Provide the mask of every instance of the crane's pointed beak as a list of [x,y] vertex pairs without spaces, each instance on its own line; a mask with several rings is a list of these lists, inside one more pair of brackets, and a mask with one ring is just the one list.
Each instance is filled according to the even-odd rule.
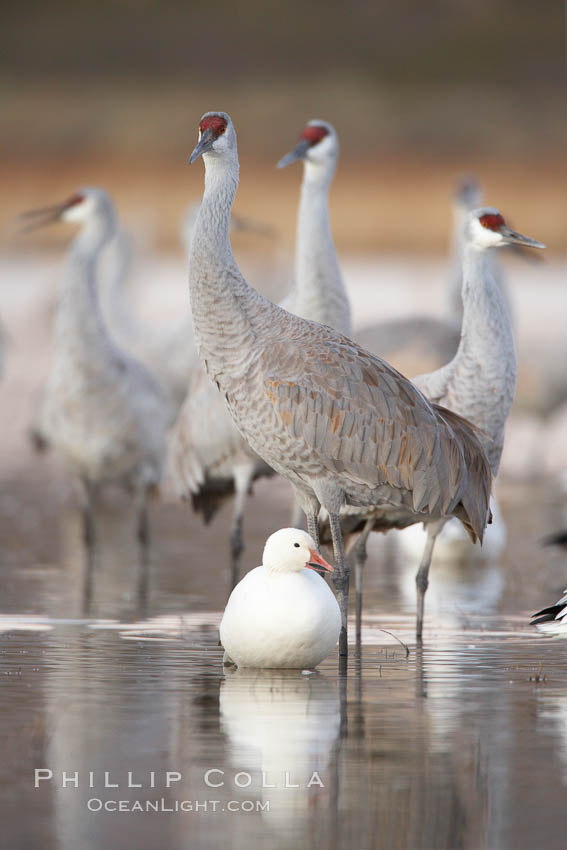
[[67,203],[63,203],[27,211],[18,216],[18,220],[21,224],[21,232],[27,233],[35,230],[59,220],[67,208]]
[[508,251],[516,257],[525,262],[533,265],[537,265],[545,261],[544,255],[534,252],[528,247],[522,244],[509,243],[503,246],[503,249]]
[[316,551],[310,549],[310,559],[305,566],[316,571],[333,572],[333,567]]
[[192,164],[198,157],[212,149],[214,138],[212,131],[208,129],[201,133],[200,138],[189,159],[189,164]]
[[285,155],[277,164],[277,169],[283,168],[294,162],[305,159],[310,146],[310,142],[306,140],[301,140],[292,151]]
[[500,230],[500,232],[505,241],[510,244],[534,248],[542,249],[546,248],[545,244],[512,230],[506,226],[503,226]]

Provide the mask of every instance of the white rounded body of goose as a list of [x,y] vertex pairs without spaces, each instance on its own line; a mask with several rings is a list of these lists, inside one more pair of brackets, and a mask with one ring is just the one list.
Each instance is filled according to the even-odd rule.
[[312,669],[328,656],[336,646],[341,626],[341,613],[337,602],[326,581],[313,569],[333,570],[317,551],[315,541],[303,530],[286,528],[278,531],[269,537],[264,550],[262,565],[250,571],[233,590],[226,607],[220,627],[220,638],[225,651],[225,662],[233,662],[240,667]]

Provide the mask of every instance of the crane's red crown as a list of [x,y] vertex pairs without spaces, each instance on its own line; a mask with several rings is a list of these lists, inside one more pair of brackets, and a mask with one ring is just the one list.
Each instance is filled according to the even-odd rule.
[[65,208],[69,208],[79,204],[85,200],[84,196],[80,193],[75,193],[69,197],[65,204]]
[[479,221],[482,226],[487,229],[491,230],[495,232],[499,232],[504,225],[505,227],[505,221],[501,214],[488,213],[479,217]]
[[202,119],[199,125],[199,129],[201,133],[207,130],[211,131],[215,140],[227,130],[227,122],[225,118],[217,115],[211,115],[213,116],[208,116]]
[[310,146],[313,146],[318,143],[329,134],[329,130],[325,127],[320,125],[307,125],[302,132],[300,137],[301,139],[309,142]]

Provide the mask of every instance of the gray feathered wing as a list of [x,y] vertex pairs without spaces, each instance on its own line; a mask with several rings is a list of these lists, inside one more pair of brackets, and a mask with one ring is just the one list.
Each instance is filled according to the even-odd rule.
[[239,463],[255,465],[254,479],[261,474],[270,474],[268,467],[248,447],[228,416],[224,399],[211,382],[201,366],[193,370],[187,396],[178,416],[170,444],[170,467],[173,481],[178,493],[184,498],[191,498],[194,510],[202,513],[206,524],[210,521],[225,500],[234,494],[234,466]]
[[[387,363],[365,351],[349,340],[321,328],[321,339],[275,340],[262,353],[265,396],[273,407],[278,421],[281,449],[292,451],[301,446],[344,488],[348,500],[354,503],[400,506],[412,513],[437,516],[458,515],[471,533],[481,538],[487,515],[491,476],[485,456],[472,426],[456,415],[429,403],[417,388]],[[477,505],[471,505],[465,494],[471,477],[479,478]]]

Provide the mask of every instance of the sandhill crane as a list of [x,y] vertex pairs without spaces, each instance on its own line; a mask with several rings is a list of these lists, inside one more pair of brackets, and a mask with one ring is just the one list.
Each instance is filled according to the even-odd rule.
[[348,654],[347,628],[348,576],[340,523],[340,509],[346,503],[379,508],[385,524],[400,527],[420,521],[436,522],[447,516],[458,516],[474,536],[482,537],[487,518],[491,475],[486,457],[472,426],[456,414],[429,402],[414,385],[384,361],[373,356],[333,329],[295,316],[264,298],[243,279],[234,259],[229,240],[230,213],[237,187],[239,167],[235,129],[226,112],[205,113],[199,124],[199,139],[189,162],[203,155],[205,166],[205,191],[192,245],[189,274],[192,312],[199,353],[206,371],[224,397],[233,420],[251,447],[275,470],[289,479],[308,521],[308,532],[318,542],[317,517],[321,505],[329,512],[337,576],[335,582],[341,613],[339,651],[343,668]]
[[[484,206],[468,214],[464,233],[463,256],[463,283],[462,296],[464,308],[461,338],[457,353],[449,363],[432,373],[417,376],[412,381],[430,401],[444,406],[464,417],[479,429],[478,436],[485,450],[493,476],[497,475],[503,446],[506,421],[514,398],[517,374],[516,356],[512,325],[506,299],[492,273],[490,249],[508,244],[545,248],[541,243],[509,229],[498,209]],[[418,597],[416,634],[419,641],[422,635],[424,598],[428,583],[428,573],[436,538],[446,521],[443,517],[437,522],[428,524],[425,548],[416,578]],[[367,537],[372,529],[383,530],[380,517],[375,522],[370,511],[366,511],[363,531],[356,545],[357,631],[359,636],[362,584],[362,572]],[[356,523],[356,511],[352,509],[349,521],[351,532],[362,524],[361,516]]]
[[[451,235],[450,268],[446,296],[446,319],[437,319],[424,316],[385,322],[357,333],[357,341],[372,351],[393,361],[400,370],[414,375],[418,368],[422,372],[438,368],[451,360],[457,350],[460,339],[463,313],[462,283],[463,277],[463,254],[468,215],[473,209],[481,206],[482,188],[473,176],[463,176],[456,185],[452,205],[453,226]],[[445,525],[438,538],[435,549],[436,558],[440,555],[440,548],[445,547],[447,556],[464,555],[472,559],[482,561],[493,560],[504,548],[506,541],[506,527],[494,495],[491,500],[492,523],[487,528],[482,547],[472,547],[459,522],[453,521]],[[427,532],[419,526],[412,526],[397,535],[395,542],[401,559],[420,562]],[[511,315],[512,310],[504,273],[495,252],[490,252],[487,258],[493,278],[498,285]],[[415,367],[407,371],[409,366]]]
[[[482,205],[482,188],[474,177],[468,175],[460,178],[453,193],[452,214],[453,223],[450,248],[450,266],[448,283],[445,295],[446,305],[446,319],[442,320],[426,319],[429,327],[420,326],[411,343],[414,356],[423,354],[421,370],[431,370],[446,364],[456,353],[460,339],[463,311],[462,285],[463,273],[463,250],[467,217],[472,210]],[[437,559],[444,544],[448,557],[454,557],[460,552],[469,553],[471,558],[483,560],[493,560],[504,548],[506,541],[506,528],[498,505],[493,495],[490,506],[493,522],[487,527],[482,547],[472,547],[461,526],[456,521],[447,523],[437,539],[435,554]],[[401,558],[420,562],[427,532],[416,524],[396,536],[396,544]],[[505,281],[500,265],[492,255],[492,273],[508,300]],[[428,366],[432,350],[435,362]],[[407,339],[403,344],[404,351],[409,343]]]
[[490,249],[510,244],[542,249],[546,247],[542,243],[511,230],[498,210],[492,207],[482,207],[468,214],[463,251],[463,280],[462,297],[464,309],[460,344],[456,355],[448,364],[435,372],[418,376],[413,381],[429,398],[467,417],[481,432],[481,438],[494,475],[497,474],[503,447],[505,426],[515,393],[517,368],[513,330],[507,300],[494,277]]
[[[134,315],[124,299],[124,282],[128,276],[133,256],[133,241],[131,235],[121,227],[115,214],[113,221],[109,222],[112,232],[100,251],[96,263],[96,271],[97,293],[105,327],[113,340],[124,350],[133,353],[128,346],[127,341],[135,338],[139,329]],[[42,386],[39,391],[39,400],[29,428],[29,434],[33,447],[41,452],[51,449],[43,423],[46,387]]]
[[336,599],[325,581],[316,571],[332,571],[333,569],[316,550],[316,544],[306,532],[300,529],[284,528],[272,534],[267,540],[262,557],[262,565],[250,571],[233,590],[227,604],[219,629],[221,642],[225,650],[225,663],[232,663],[240,667],[312,669],[328,656],[336,646],[341,624],[341,615]]
[[94,544],[93,500],[100,487],[114,481],[135,495],[138,507],[138,531],[141,543],[145,546],[148,537],[147,494],[159,484],[164,457],[167,410],[163,392],[146,367],[119,349],[109,336],[101,314],[97,290],[97,262],[102,249],[115,231],[115,213],[111,198],[101,188],[80,188],[65,203],[24,214],[27,221],[33,228],[54,221],[77,222],[82,226],[70,247],[55,319],[53,364],[45,389],[42,422],[49,443],[59,450],[85,488],[84,530],[87,549],[91,552]]
[[[245,499],[255,478],[274,474],[273,470],[252,451],[233,423],[222,397],[198,364],[192,372],[187,396],[177,422],[172,441],[172,473],[178,490],[182,496],[191,498],[195,510],[202,511],[205,521],[209,521],[223,499],[234,494],[234,502],[230,544],[232,587],[238,582],[240,556],[243,550],[242,527]],[[294,286],[282,303],[286,309],[299,315],[335,327],[346,334],[350,333],[350,306],[336,255],[329,222],[328,194],[336,168],[339,148],[337,133],[328,122],[313,118],[305,127],[295,148],[280,160],[277,167],[282,168],[296,161],[305,163],[298,214]]]

